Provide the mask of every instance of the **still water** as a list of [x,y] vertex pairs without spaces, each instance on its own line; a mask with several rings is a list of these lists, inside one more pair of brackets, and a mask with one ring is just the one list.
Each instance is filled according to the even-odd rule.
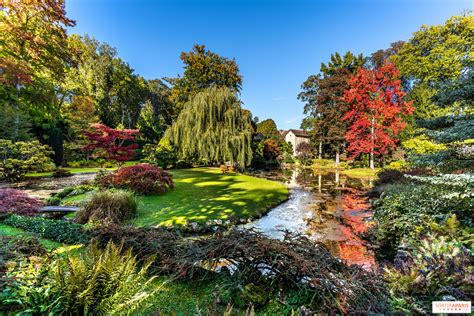
[[304,235],[313,240],[324,243],[331,253],[351,264],[356,264],[369,269],[376,267],[373,253],[359,235],[367,230],[371,223],[371,211],[368,199],[364,194],[371,186],[371,179],[361,179],[351,178],[336,172],[306,170],[302,171],[294,170],[286,170],[280,174],[276,173],[260,174],[260,176],[272,179],[278,179],[286,183],[290,189],[290,196],[289,200],[271,210],[268,214],[257,220],[244,226],[246,228],[254,228],[273,238],[282,239],[286,230]]

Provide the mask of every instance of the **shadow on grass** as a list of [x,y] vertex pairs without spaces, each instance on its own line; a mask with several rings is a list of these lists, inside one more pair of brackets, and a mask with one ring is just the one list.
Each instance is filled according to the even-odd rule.
[[134,222],[137,226],[158,225],[181,225],[187,221],[196,222],[204,222],[211,219],[226,219],[234,217],[247,217],[254,216],[265,211],[271,207],[277,205],[286,199],[289,191],[282,184],[239,174],[221,174],[218,170],[205,168],[193,169],[181,170],[173,172],[175,184],[175,188],[171,191],[159,196],[150,196],[140,197],[139,216]]

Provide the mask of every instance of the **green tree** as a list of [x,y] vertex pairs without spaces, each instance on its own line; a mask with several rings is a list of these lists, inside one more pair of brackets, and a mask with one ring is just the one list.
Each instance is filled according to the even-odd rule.
[[244,167],[250,164],[252,157],[252,132],[249,128],[250,123],[249,117],[245,116],[241,108],[241,102],[233,91],[226,87],[211,87],[199,93],[186,103],[178,118],[165,133],[164,138],[176,148],[178,159],[189,161],[196,160],[201,163],[214,164],[230,161]]
[[277,127],[277,126],[273,119],[267,119],[262,121],[257,124],[257,133],[261,133],[265,138],[279,137],[279,133]]
[[474,36],[474,17],[469,14],[459,16],[454,16],[447,20],[444,24],[431,26],[423,25],[419,30],[415,32],[410,40],[403,45],[393,60],[400,70],[401,74],[415,81],[425,81],[431,84],[444,81],[448,79],[454,79],[458,78],[466,67],[468,62],[472,60],[474,56],[473,44]]
[[168,79],[173,86],[171,93],[171,100],[178,106],[178,110],[197,93],[213,86],[229,88],[231,91],[236,93],[240,92],[242,84],[242,77],[239,72],[239,68],[235,60],[228,59],[206,49],[204,45],[199,45],[195,44],[191,52],[182,52],[180,57],[184,64],[184,73],[182,77]]
[[145,105],[141,110],[140,115],[137,126],[140,131],[140,136],[145,142],[150,143],[157,143],[161,138],[164,132],[164,123],[163,118],[156,113],[151,101],[146,101]]
[[72,96],[91,97],[101,122],[112,127],[122,126],[130,128],[136,127],[142,106],[150,96],[147,83],[143,78],[135,74],[133,69],[125,62],[118,57],[116,50],[106,43],[102,43],[91,37],[87,36],[71,35],[68,42],[71,51],[76,52],[73,56],[73,63],[78,66],[68,68],[67,74],[63,87]]

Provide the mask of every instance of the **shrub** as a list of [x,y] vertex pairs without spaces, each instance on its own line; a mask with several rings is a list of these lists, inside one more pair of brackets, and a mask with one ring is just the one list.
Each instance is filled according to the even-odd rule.
[[303,165],[309,165],[314,157],[314,148],[311,144],[306,142],[301,142],[303,143],[298,144],[296,148],[297,157]]
[[38,256],[44,255],[48,252],[36,237],[26,236],[18,236],[14,237],[6,236],[0,236],[0,241],[1,245],[0,250],[0,271],[5,271],[5,263],[12,260],[16,261],[20,258],[28,257],[33,255]]
[[465,174],[463,175],[419,176],[409,176],[404,178],[411,183],[397,183],[386,186],[382,195],[374,203],[374,218],[377,226],[376,235],[379,242],[389,250],[396,250],[402,238],[416,233],[416,228],[422,226],[426,222],[432,221],[440,223],[444,221],[453,213],[465,227],[472,227],[474,204],[474,180],[472,175]]
[[136,217],[137,213],[137,201],[132,193],[124,191],[103,191],[101,192],[97,192],[78,212],[75,220],[79,223],[83,224],[90,222],[104,224],[114,223],[119,224]]
[[27,172],[34,171],[44,171],[51,170],[53,166],[53,162],[49,157],[52,153],[49,147],[41,144],[37,141],[27,142],[13,142],[9,140],[0,139],[0,180],[4,179],[10,181],[15,181],[23,177]]
[[159,167],[155,167],[146,163],[142,163],[134,166],[124,167],[108,175],[104,176],[101,180],[101,185],[106,186],[129,189],[140,194],[161,194],[174,187],[174,185],[171,174]]
[[0,214],[14,214],[28,216],[32,216],[38,213],[43,204],[42,202],[36,199],[30,197],[24,192],[20,190],[12,189],[0,189]]
[[396,312],[411,310],[416,310],[424,315],[430,313],[432,301],[443,300],[443,296],[448,295],[453,297],[457,300],[469,300],[469,289],[472,285],[467,277],[472,273],[471,268],[473,258],[469,250],[458,241],[445,236],[428,235],[420,241],[413,241],[404,247],[404,251],[397,254],[394,266],[385,268],[385,278],[389,284],[390,292],[394,301],[404,301],[406,310],[396,310]]
[[90,238],[87,232],[83,229],[82,225],[75,223],[59,220],[52,220],[39,217],[27,217],[15,215],[12,215],[4,220],[5,224],[31,232],[42,238],[48,239],[69,244],[75,244],[86,243]]
[[152,256],[155,257],[150,267],[154,273],[167,274],[172,274],[176,272],[176,261],[179,257],[179,250],[182,243],[182,237],[173,231],[169,231],[164,228],[146,227],[142,228],[138,228],[130,226],[111,225],[100,226],[91,231],[93,242],[97,242],[103,248],[111,241],[115,243],[123,243],[123,249],[132,249],[134,254],[140,262],[144,262],[148,258]]
[[145,156],[145,161],[153,165],[158,166],[162,168],[166,168],[176,165],[177,159],[175,152],[170,144],[168,140],[162,140],[158,145],[152,144],[146,144],[142,151]]
[[443,150],[446,150],[446,146],[442,144],[438,144],[430,141],[426,135],[422,135],[407,140],[402,142],[402,146],[404,147],[408,154],[433,154]]
[[72,174],[69,170],[61,168],[60,168],[54,171],[52,176],[55,178],[69,177],[73,175]]

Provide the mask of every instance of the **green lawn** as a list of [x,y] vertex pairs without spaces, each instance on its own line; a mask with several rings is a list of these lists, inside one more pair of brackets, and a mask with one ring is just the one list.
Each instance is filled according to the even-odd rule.
[[[103,168],[95,167],[88,167],[74,168],[66,167],[62,169],[68,170],[72,173],[92,173],[97,172]],[[29,177],[46,177],[51,176],[53,175],[53,171],[49,171],[51,172],[38,172],[28,173],[24,176]],[[140,161],[128,161],[123,164],[123,166],[131,166],[140,163]],[[114,170],[118,168],[116,167],[112,167],[114,168],[105,168],[108,170]]]
[[377,172],[381,170],[380,168],[371,169],[369,168],[353,168],[355,169],[350,169],[342,171],[343,174],[345,174],[350,177],[359,178],[365,178],[376,177]]
[[[142,196],[138,197],[139,204],[138,217],[133,223],[138,226],[175,225],[181,225],[187,221],[196,222],[205,222],[211,219],[225,219],[231,217],[245,218],[257,215],[282,202],[288,198],[288,189],[281,183],[236,173],[224,174],[217,168],[194,168],[192,169],[171,170],[175,185],[174,189],[162,195]],[[77,202],[85,196],[77,196],[65,200],[65,202]]]

